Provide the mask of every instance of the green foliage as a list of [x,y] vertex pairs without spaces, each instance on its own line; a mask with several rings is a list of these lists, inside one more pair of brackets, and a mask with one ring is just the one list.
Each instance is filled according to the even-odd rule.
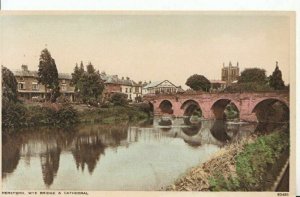
[[249,69],[245,69],[242,73],[241,71],[241,75],[238,80],[238,83],[252,83],[254,82],[258,84],[265,84],[267,80],[266,73],[267,72],[263,69],[255,68],[247,68]]
[[75,86],[75,92],[78,91],[79,87],[78,88],[79,84],[78,83],[80,79],[83,76],[84,72],[84,68],[83,63],[81,60],[80,67],[79,69],[77,62],[75,67],[74,69],[74,73],[73,71],[72,76],[71,84]]
[[226,178],[223,174],[219,173],[215,173],[212,177],[209,177],[209,183],[212,191],[237,191],[240,186],[240,182],[238,178],[236,177],[230,176]]
[[248,82],[246,83],[240,83],[232,84],[224,89],[224,92],[228,92],[232,93],[237,92],[261,92],[274,90],[271,87],[266,84],[259,83],[253,82]]
[[263,186],[266,181],[265,178],[272,167],[284,153],[285,151],[289,149],[289,132],[278,131],[266,136],[262,136],[257,139],[255,143],[245,145],[244,150],[236,156],[236,175],[232,175],[225,177],[219,173],[215,173],[212,177],[209,178],[209,182],[211,187],[211,190],[216,191],[259,191],[267,188],[263,188]]
[[107,124],[118,123],[116,122],[125,121],[135,121],[144,119],[149,118],[147,114],[136,107],[122,106],[111,106],[113,107],[103,108],[93,108],[89,110],[85,110],[79,114],[79,118],[81,122],[89,123],[100,122]]
[[79,122],[79,119],[77,111],[71,106],[67,105],[66,106],[60,109],[57,113],[55,120],[55,125],[59,125],[59,126],[63,125],[66,126],[70,126]]
[[21,103],[7,102],[6,102],[4,106],[2,108],[2,127],[5,128],[13,128],[22,126],[25,121],[26,123],[26,109]]
[[87,71],[84,71],[83,65],[81,61],[81,65],[79,69],[77,65],[76,65],[72,74],[72,82],[75,86],[76,91],[78,91],[78,94],[81,99],[84,103],[88,103],[92,105],[96,105],[100,101],[100,97],[104,89],[104,84],[100,76],[99,71],[95,70],[93,65],[90,62],[87,66]]
[[55,102],[57,97],[59,97],[60,93],[59,92],[59,84],[57,67],[56,66],[55,61],[51,56],[50,52],[46,49],[43,49],[41,53],[39,62],[38,77],[38,82],[44,85],[46,89],[50,89],[50,100],[51,102]]
[[15,78],[13,73],[8,69],[6,67],[2,67],[2,106],[5,107],[6,103],[11,102],[15,103],[18,101],[17,96],[17,82]]
[[111,99],[110,97],[110,102],[112,102],[115,106],[122,105],[127,105],[128,103],[127,98],[127,94],[121,93],[117,93],[119,92],[112,94]]
[[136,108],[140,111],[144,112],[150,115],[151,111],[152,113],[151,108],[149,103],[136,103],[131,105]]
[[68,105],[63,106],[58,109],[51,107],[31,106],[27,108],[22,104],[18,103],[11,103],[4,112],[2,109],[2,124],[4,128],[32,127],[35,126],[48,126],[63,127],[67,127],[79,122],[78,116],[78,112],[72,107]]
[[276,62],[276,67],[272,74],[269,78],[269,85],[275,89],[276,90],[281,90],[285,89],[284,81],[282,79],[282,74],[280,69],[279,71],[278,62]]
[[202,75],[199,75],[195,74],[191,76],[187,79],[186,84],[188,86],[192,89],[196,91],[202,90],[208,92],[210,88],[210,82],[207,78]]

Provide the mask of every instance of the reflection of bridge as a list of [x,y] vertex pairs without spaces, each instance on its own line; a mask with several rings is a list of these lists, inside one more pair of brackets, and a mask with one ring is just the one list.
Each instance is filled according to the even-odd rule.
[[275,92],[247,93],[201,93],[195,94],[155,95],[145,95],[144,100],[149,102],[153,108],[154,114],[159,115],[166,113],[172,114],[176,116],[181,116],[190,115],[196,109],[200,109],[204,118],[209,119],[221,119],[226,106],[230,103],[234,105],[239,112],[241,120],[250,121],[257,121],[256,113],[261,113],[265,111],[270,106],[277,102],[281,103],[287,110],[289,106],[289,91],[277,91]]

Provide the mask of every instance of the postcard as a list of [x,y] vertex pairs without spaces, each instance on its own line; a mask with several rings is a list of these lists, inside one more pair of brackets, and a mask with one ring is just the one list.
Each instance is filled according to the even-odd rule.
[[1,191],[3,196],[45,196],[146,195],[156,196],[167,195],[250,195],[291,196],[295,194],[295,34],[295,12],[259,11],[255,12],[239,11],[61,11],[50,12],[30,11],[3,11],[1,15],[1,30],[2,122],[2,166]]

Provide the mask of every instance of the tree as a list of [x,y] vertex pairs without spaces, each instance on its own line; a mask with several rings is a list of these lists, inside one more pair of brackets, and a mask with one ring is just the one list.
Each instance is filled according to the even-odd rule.
[[276,67],[272,74],[269,78],[269,85],[275,89],[276,90],[280,90],[285,89],[284,81],[282,79],[282,75],[281,71],[278,66],[278,62],[276,62]]
[[210,82],[207,78],[202,75],[199,75],[195,74],[191,76],[187,79],[186,84],[188,86],[192,89],[197,91],[200,90],[206,91],[208,92],[210,88]]
[[6,106],[4,105],[8,102],[12,102],[15,103],[18,101],[17,96],[18,95],[17,88],[18,83],[17,82],[14,75],[10,70],[5,67],[2,66],[2,103],[3,101],[2,106]]
[[81,62],[80,67],[79,69],[77,62],[75,68],[74,67],[74,72],[72,74],[72,79],[71,81],[72,85],[76,86],[75,87],[75,92],[79,90],[78,89],[79,85],[80,87],[79,82],[84,73],[84,69],[82,61]]
[[72,79],[74,84],[78,91],[80,97],[84,103],[95,104],[97,104],[100,97],[104,89],[104,84],[100,76],[100,75],[99,71],[96,71],[93,65],[90,63],[86,66],[86,70],[88,71],[84,71],[83,66],[82,62],[80,68],[75,68],[79,66],[76,65],[74,69],[74,73],[72,75]]
[[255,68],[247,68],[249,69],[245,69],[241,74],[241,75],[238,80],[238,83],[248,83],[253,82],[261,84],[265,84],[267,80],[266,73],[267,72],[263,69]]
[[60,95],[59,90],[59,84],[57,67],[56,66],[55,61],[51,56],[50,51],[49,53],[48,49],[44,49],[41,53],[39,62],[38,77],[38,82],[44,85],[45,87],[46,96],[46,100],[48,100],[47,97],[47,89],[50,89],[50,100],[51,102],[55,102],[57,97]]
[[[19,101],[17,97],[18,95],[17,88],[17,84],[18,84],[13,73],[8,69],[7,68],[2,66],[2,107],[1,111],[2,115],[2,127],[5,128],[17,126],[20,126],[23,121],[24,121],[25,117],[26,109]],[[3,130],[4,132],[7,130]]]

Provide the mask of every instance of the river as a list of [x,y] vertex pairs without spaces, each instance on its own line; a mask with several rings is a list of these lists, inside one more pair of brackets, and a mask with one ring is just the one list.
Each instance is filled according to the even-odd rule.
[[206,161],[226,144],[238,140],[255,132],[257,125],[248,123],[239,124],[221,121],[203,120],[194,124],[181,118],[174,118],[170,126],[161,126],[160,119],[149,120],[139,124],[103,125],[99,124],[87,125],[79,125],[72,129],[34,128],[2,135],[2,186],[4,190],[42,190],[46,189],[71,190],[159,190],[163,187],[171,184],[190,168]]

